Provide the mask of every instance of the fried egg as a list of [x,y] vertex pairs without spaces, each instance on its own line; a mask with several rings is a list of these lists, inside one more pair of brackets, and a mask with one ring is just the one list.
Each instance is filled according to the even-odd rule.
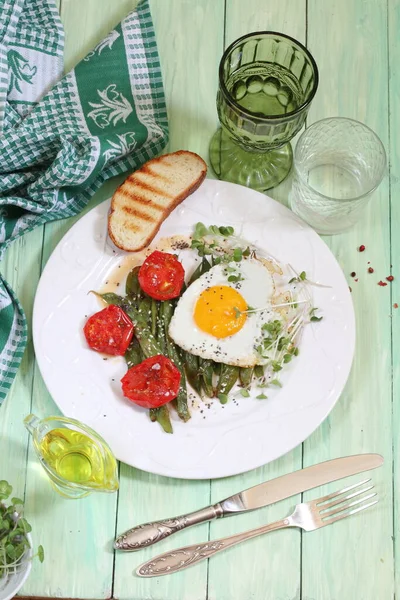
[[[266,362],[259,355],[257,348],[262,337],[262,325],[278,317],[271,304],[275,289],[273,277],[264,264],[255,258],[248,258],[238,263],[220,264],[213,267],[190,285],[179,300],[169,327],[169,335],[181,348],[197,356],[231,365],[246,367]],[[244,311],[266,307],[271,307],[260,312],[248,313]]]

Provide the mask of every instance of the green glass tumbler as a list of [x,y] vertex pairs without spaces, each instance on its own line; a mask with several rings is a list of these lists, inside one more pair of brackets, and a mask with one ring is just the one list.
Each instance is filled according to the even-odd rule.
[[217,97],[217,110],[221,126],[214,135],[210,144],[210,162],[217,176],[221,179],[250,187],[259,191],[265,191],[278,185],[288,174],[291,168],[293,155],[290,141],[302,127],[318,86],[318,68],[312,56],[304,46],[293,38],[280,33],[267,31],[248,34],[233,42],[223,54],[219,68],[219,87]]

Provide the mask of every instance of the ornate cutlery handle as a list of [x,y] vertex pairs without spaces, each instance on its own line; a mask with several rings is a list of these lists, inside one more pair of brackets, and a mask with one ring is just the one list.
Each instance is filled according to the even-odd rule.
[[166,538],[175,533],[187,527],[221,517],[223,514],[223,509],[219,504],[204,508],[194,512],[174,518],[139,525],[127,531],[119,536],[113,545],[117,549],[128,551],[136,551],[151,545]]
[[295,525],[289,516],[288,518],[276,522],[250,531],[217,540],[189,546],[177,549],[157,556],[151,560],[140,565],[136,571],[137,575],[144,577],[156,577],[173,573],[193,565],[243,541],[266,533],[275,530],[293,526]]

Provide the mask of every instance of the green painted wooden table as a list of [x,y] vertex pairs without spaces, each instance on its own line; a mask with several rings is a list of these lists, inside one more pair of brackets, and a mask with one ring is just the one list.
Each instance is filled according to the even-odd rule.
[[[112,597],[133,600],[390,600],[399,595],[400,552],[398,546],[400,395],[400,311],[392,307],[400,298],[400,237],[396,236],[400,223],[400,148],[398,132],[400,128],[400,41],[400,0],[151,0],[151,4],[163,71],[170,121],[170,150],[191,149],[207,159],[209,140],[217,125],[215,102],[218,63],[225,46],[247,32],[265,29],[285,32],[308,45],[320,68],[320,86],[310,112],[308,123],[327,116],[341,115],[364,121],[379,134],[390,156],[390,171],[354,231],[327,239],[346,275],[355,270],[359,281],[351,281],[357,321],[357,344],[352,373],[343,395],[326,421],[303,445],[275,462],[244,475],[210,482],[169,479],[141,472],[122,464],[120,470],[121,485],[119,495],[93,495],[82,501],[66,501],[51,490],[34,456],[21,420],[31,411],[44,416],[58,412],[41,379],[30,342],[14,385],[0,412],[0,477],[12,481],[17,495],[25,494],[36,543],[43,543],[47,555],[43,566],[36,562],[23,591],[26,596],[99,599]],[[297,530],[279,532],[254,540],[176,575],[157,579],[140,579],[132,574],[135,567],[155,552],[154,548],[139,554],[113,554],[112,541],[116,532],[143,521],[190,511],[262,481],[323,460],[357,452],[380,452],[385,458],[385,466],[373,474],[381,500],[377,508],[314,533],[301,535]],[[134,6],[136,0],[61,0],[60,10],[66,33],[66,69],[70,68]],[[12,245],[3,264],[4,274],[21,299],[30,323],[34,296],[39,276],[52,250],[76,219],[70,219],[35,230]],[[244,530],[284,515],[298,497],[244,516],[203,525],[184,532],[156,547],[156,551]],[[109,181],[98,193],[89,208],[111,195],[121,179]],[[286,181],[270,195],[286,203],[290,181]],[[376,283],[392,271],[396,280],[390,285],[381,288]],[[375,274],[367,274],[367,260],[374,266]],[[357,252],[358,245],[366,244],[365,254]]]

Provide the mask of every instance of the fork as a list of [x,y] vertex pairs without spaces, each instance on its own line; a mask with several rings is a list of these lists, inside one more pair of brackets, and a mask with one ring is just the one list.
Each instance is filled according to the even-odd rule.
[[376,493],[365,494],[373,489],[373,485],[362,487],[372,480],[367,479],[356,484],[314,500],[296,505],[292,514],[284,519],[252,530],[220,539],[184,547],[161,554],[139,566],[136,571],[137,575],[143,577],[156,577],[176,572],[195,564],[244,541],[264,534],[273,531],[285,528],[294,527],[300,528],[306,531],[313,531],[364,510],[376,504],[378,500],[366,502],[376,496]]

